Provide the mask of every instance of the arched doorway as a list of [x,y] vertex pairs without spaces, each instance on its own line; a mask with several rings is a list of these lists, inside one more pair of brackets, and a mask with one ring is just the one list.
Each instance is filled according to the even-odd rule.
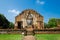
[[22,21],[18,21],[18,29],[22,29],[23,28],[22,24],[23,22]]

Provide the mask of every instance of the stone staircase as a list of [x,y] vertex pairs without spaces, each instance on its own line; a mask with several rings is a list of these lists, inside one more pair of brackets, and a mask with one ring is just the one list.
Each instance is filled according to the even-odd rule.
[[34,35],[35,34],[34,31],[34,27],[33,29],[31,25],[26,27],[25,28],[25,35]]
[[25,31],[25,33],[23,33],[27,36],[28,35],[35,35],[34,31]]
[[25,34],[30,35],[34,35],[34,31],[27,31],[27,33]]
[[35,34],[33,29],[29,28],[25,30],[25,35],[34,35]]

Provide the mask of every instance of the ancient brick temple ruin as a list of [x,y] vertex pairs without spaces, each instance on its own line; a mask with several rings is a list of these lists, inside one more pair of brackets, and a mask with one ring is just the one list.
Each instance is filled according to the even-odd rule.
[[14,29],[25,29],[23,28],[30,29],[44,29],[44,22],[43,21],[44,19],[42,15],[39,15],[41,14],[35,11],[36,10],[27,9],[23,11],[21,13],[15,17],[15,25]]

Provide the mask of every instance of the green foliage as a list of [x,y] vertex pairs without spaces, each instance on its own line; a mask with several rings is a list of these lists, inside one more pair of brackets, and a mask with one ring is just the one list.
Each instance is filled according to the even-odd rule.
[[57,24],[60,24],[60,19],[55,19],[57,20]]
[[3,29],[10,28],[14,28],[14,24],[11,22],[9,22],[3,14],[0,14],[0,28]]
[[46,23],[44,23],[44,28],[48,28],[48,24]]
[[56,27],[57,25],[56,19],[54,18],[50,18],[52,19],[49,19],[48,23],[49,27]]
[[0,14],[0,28],[1,28],[5,29],[9,27],[9,22],[3,14]]
[[14,28],[14,24],[11,22],[10,22],[9,26],[10,30],[12,28]]

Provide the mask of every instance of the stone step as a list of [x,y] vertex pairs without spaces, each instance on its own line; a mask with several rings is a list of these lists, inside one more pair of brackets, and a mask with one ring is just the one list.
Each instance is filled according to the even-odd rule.
[[28,35],[32,35],[35,34],[31,31],[28,31],[27,34]]
[[26,30],[25,35],[34,35],[35,34],[34,31],[27,31]]

